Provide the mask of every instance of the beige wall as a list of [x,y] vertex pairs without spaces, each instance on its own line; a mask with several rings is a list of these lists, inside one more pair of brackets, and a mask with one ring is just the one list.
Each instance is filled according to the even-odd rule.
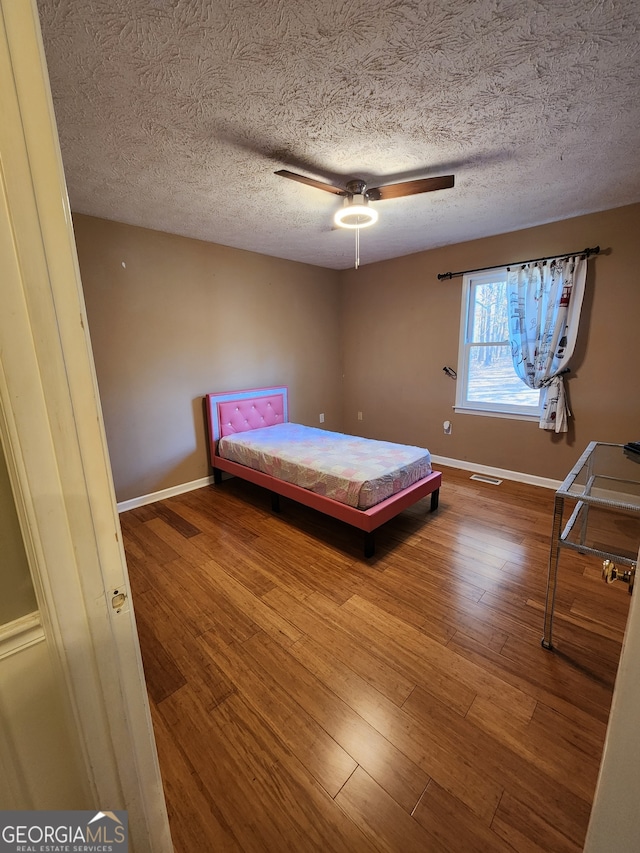
[[[343,272],[343,307],[344,431],[428,446],[435,455],[561,480],[590,440],[624,443],[640,436],[640,379],[638,349],[640,322],[640,204],[451,246]],[[455,383],[442,372],[443,365],[457,367],[462,278],[438,282],[437,273],[485,267],[600,245],[602,254],[590,260],[587,287],[578,342],[566,384],[573,418],[566,437],[541,431],[535,423],[454,413]],[[452,435],[444,436],[442,425],[446,419],[453,423]],[[362,423],[356,420],[358,410],[363,412]]]
[[[360,267],[356,270],[337,272],[79,215],[74,221],[99,385],[118,501],[123,501],[202,478],[209,474],[201,399],[206,392],[279,384],[290,385],[292,419],[314,426],[324,411],[327,428],[426,446],[436,455],[561,480],[590,440],[622,442],[640,438],[640,385],[637,351],[640,284],[636,269],[640,261],[640,204]],[[590,261],[581,328],[567,388],[574,417],[566,437],[541,431],[535,423],[454,413],[455,383],[442,372],[444,364],[456,368],[462,279],[438,282],[437,273],[498,264],[600,245],[602,253]],[[452,421],[452,435],[443,435],[442,421]]]
[[342,428],[339,308],[339,283],[335,272],[208,243],[79,215],[73,219],[104,419],[118,501],[123,501],[202,478],[209,473],[201,397],[209,392],[282,384],[289,385],[293,420],[317,426],[322,411],[328,429]]
[[37,610],[37,605],[21,532],[17,515],[3,450],[0,445],[0,576],[2,580],[2,593],[0,597],[0,625],[11,622]]

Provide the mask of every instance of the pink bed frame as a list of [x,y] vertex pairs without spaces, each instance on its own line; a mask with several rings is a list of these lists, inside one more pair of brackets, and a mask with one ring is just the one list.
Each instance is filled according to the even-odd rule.
[[217,446],[220,438],[232,434],[288,421],[288,390],[286,386],[267,388],[209,394],[205,397],[207,414],[210,454],[215,484],[222,482],[222,472],[226,472],[268,489],[271,493],[274,511],[279,511],[279,495],[284,496],[342,521],[363,531],[365,535],[365,557],[372,556],[375,548],[374,535],[375,529],[424,497],[431,495],[430,509],[431,513],[437,508],[442,474],[436,471],[405,489],[367,509],[357,509],[235,462],[223,458],[218,455]]

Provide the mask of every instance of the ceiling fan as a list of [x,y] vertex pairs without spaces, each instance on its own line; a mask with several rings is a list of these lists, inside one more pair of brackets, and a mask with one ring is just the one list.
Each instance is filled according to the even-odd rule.
[[335,214],[334,223],[340,227],[357,229],[374,224],[378,218],[377,211],[369,207],[369,202],[396,198],[454,187],[454,175],[449,175],[408,181],[376,187],[369,188],[366,182],[360,179],[349,180],[344,188],[323,182],[286,170],[278,170],[274,174],[344,197],[344,206]]

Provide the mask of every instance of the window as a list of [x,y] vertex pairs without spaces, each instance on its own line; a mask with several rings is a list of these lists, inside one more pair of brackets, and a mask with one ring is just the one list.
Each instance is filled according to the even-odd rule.
[[504,267],[486,272],[465,274],[463,281],[463,286],[456,402],[456,411],[493,414],[506,416],[540,418],[540,391],[529,388],[517,375],[512,363],[508,329],[507,271]]

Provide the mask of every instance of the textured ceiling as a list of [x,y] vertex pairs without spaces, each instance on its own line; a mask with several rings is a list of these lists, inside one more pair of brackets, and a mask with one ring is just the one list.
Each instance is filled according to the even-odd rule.
[[281,167],[342,185],[354,176],[374,184],[454,173],[455,188],[411,197],[376,202],[380,222],[361,234],[361,260],[365,263],[640,201],[640,2],[632,0],[204,0],[38,0],[72,210],[330,268],[349,268],[354,260],[354,233],[331,228],[340,197],[273,175]]

